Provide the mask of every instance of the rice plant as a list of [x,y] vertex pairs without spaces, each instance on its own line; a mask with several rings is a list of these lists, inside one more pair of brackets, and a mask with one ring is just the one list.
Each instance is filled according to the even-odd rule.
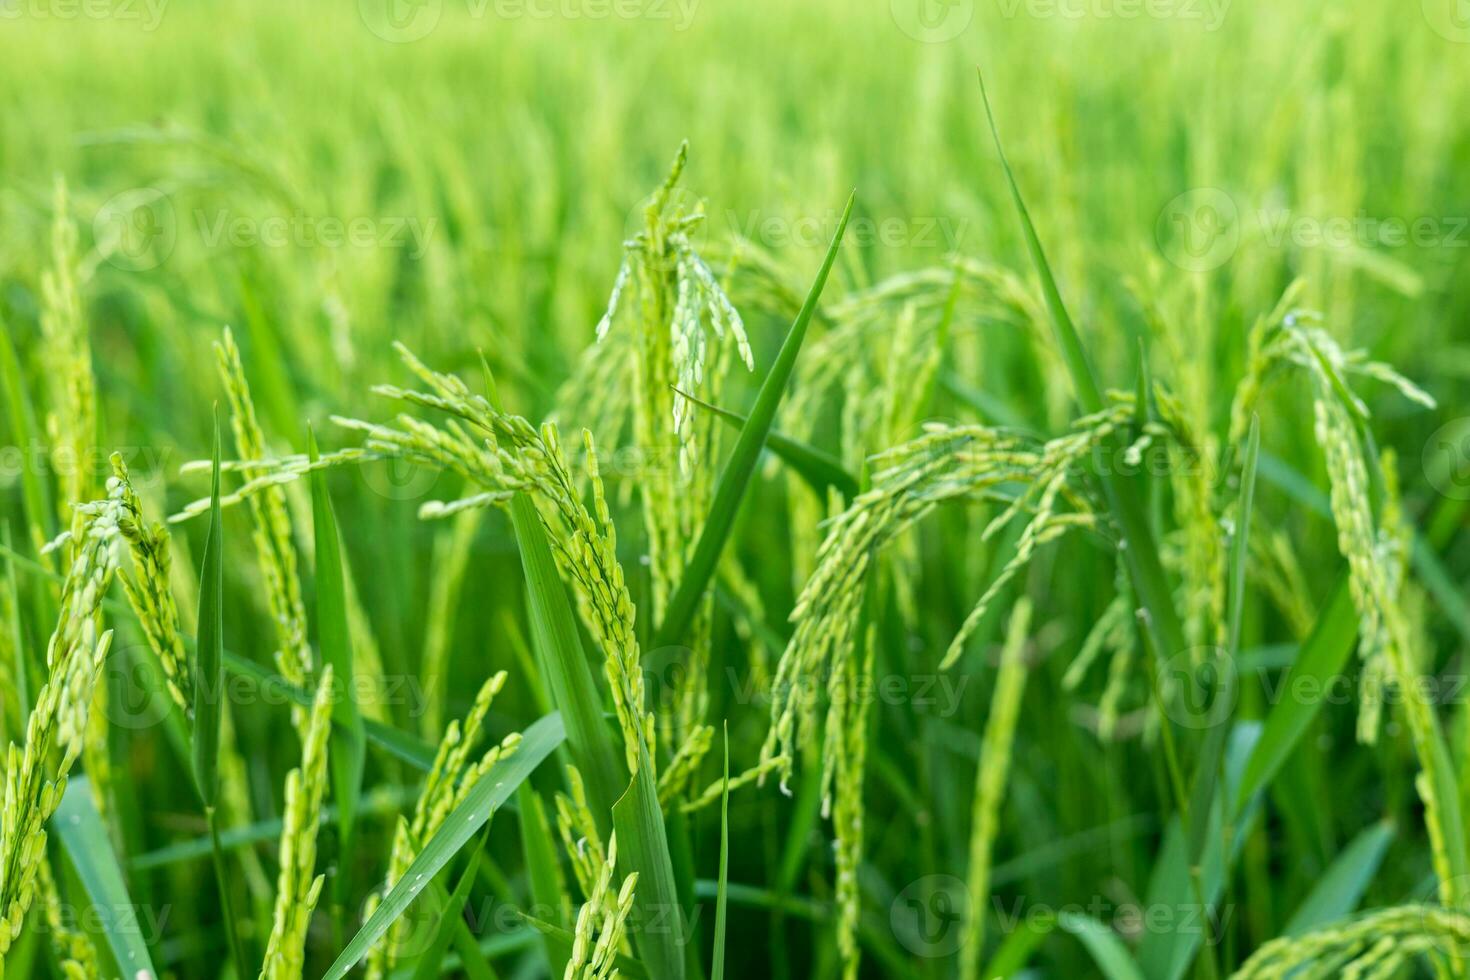
[[208,4],[6,4],[0,146],[0,430],[0,976],[76,978],[842,978],[1448,978],[1470,975],[1470,726],[1466,399],[1467,33],[1449,5],[1295,0],[1273,5],[972,3],[300,5],[219,0]]

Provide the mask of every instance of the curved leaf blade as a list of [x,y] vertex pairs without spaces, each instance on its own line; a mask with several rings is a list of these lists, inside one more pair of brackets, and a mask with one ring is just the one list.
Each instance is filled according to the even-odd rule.
[[101,916],[101,929],[118,965],[125,975],[140,980],[148,980],[158,975],[152,963],[147,945],[136,925],[137,916],[125,914],[135,907],[129,895],[119,862],[95,804],[85,775],[70,779],[51,823],[72,863],[93,907],[113,913]]

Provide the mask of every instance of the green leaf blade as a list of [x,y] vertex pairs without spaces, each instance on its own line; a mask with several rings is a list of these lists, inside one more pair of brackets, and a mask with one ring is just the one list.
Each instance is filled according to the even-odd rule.
[[[334,699],[330,763],[335,798],[338,805],[339,821],[344,842],[350,840],[360,804],[366,741],[362,715],[356,699],[357,693],[354,675],[354,659],[349,635],[341,541],[334,510],[326,485],[325,472],[313,470],[310,478],[316,561],[316,598],[318,641],[323,662],[332,667],[334,682],[344,693]],[[308,432],[308,456],[313,463],[320,458],[314,433]]]
[[140,979],[158,977],[140,930],[129,923],[123,912],[136,907],[129,895],[119,862],[105,827],[93,801],[89,782],[84,775],[70,779],[51,823],[73,865],[94,908],[101,910],[112,910],[114,914],[100,916],[102,931],[117,963],[127,977]]
[[435,835],[429,839],[401,878],[325,973],[324,980],[339,980],[347,974],[405,911],[422,890],[425,882],[430,881],[509,798],[519,786],[567,737],[560,714],[552,714],[542,718],[526,730],[515,752],[492,767],[468,792],[463,801],[444,821]]

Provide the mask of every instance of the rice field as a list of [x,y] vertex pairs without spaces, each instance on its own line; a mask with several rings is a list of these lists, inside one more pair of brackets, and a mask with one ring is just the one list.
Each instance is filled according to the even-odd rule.
[[1470,975],[1470,290],[1470,16],[1456,0],[891,0],[873,3],[682,0],[0,1],[0,393],[0,977],[780,980],[1450,978]]

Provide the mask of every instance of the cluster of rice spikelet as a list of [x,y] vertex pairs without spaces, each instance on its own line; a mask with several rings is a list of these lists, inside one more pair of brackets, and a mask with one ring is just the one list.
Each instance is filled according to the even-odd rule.
[[179,613],[171,588],[171,564],[168,533],[161,524],[149,523],[144,515],[142,503],[132,485],[127,467],[119,453],[110,456],[114,474],[108,487],[119,495],[122,511],[118,524],[121,537],[126,544],[132,560],[132,573],[122,570],[119,575],[127,598],[148,642],[160,661],[168,693],[187,718],[192,715],[193,680],[187,653],[182,642]]
[[[473,759],[472,754],[480,740],[484,721],[496,695],[504,685],[507,674],[501,671],[489,678],[482,687],[462,725],[457,720],[451,721],[444,734],[411,819],[400,818],[395,833],[383,894],[396,885],[418,854],[423,844],[433,836],[478,780],[498,762],[515,751],[521,739],[520,733],[512,733]],[[398,948],[406,938],[407,923],[399,918],[369,955],[366,975],[371,978],[382,978],[396,961]],[[363,918],[369,917],[382,898],[375,894],[368,901]]]
[[1397,482],[1370,450],[1372,437],[1367,428],[1368,408],[1347,383],[1351,375],[1365,376],[1390,384],[1410,400],[1430,409],[1436,404],[1428,394],[1385,364],[1369,360],[1362,351],[1345,350],[1321,327],[1319,314],[1303,310],[1279,312],[1257,324],[1252,336],[1250,362],[1232,413],[1233,421],[1242,417],[1263,388],[1264,379],[1283,365],[1303,371],[1311,381],[1317,443],[1323,448],[1339,547],[1349,566],[1351,592],[1361,623],[1360,655],[1364,662],[1359,737],[1370,742],[1376,738],[1381,714],[1381,685],[1386,682],[1397,685],[1414,748],[1422,769],[1415,783],[1422,800],[1442,901],[1451,907],[1464,899],[1465,883],[1455,879],[1446,850],[1443,810],[1457,801],[1440,799],[1430,772],[1443,746],[1440,724],[1419,677],[1419,651],[1400,594],[1406,577],[1407,541],[1397,501]]
[[1439,977],[1453,976],[1452,963],[1462,962],[1465,951],[1470,948],[1470,916],[1434,906],[1408,905],[1379,910],[1301,935],[1278,938],[1261,946],[1233,976],[1233,980],[1284,980],[1288,977],[1341,977],[1350,980],[1389,980],[1411,970],[1415,959],[1425,959]]
[[563,980],[612,980],[620,975],[614,964],[617,955],[624,942],[627,918],[631,910],[638,877],[636,872],[628,874],[615,894],[612,890],[612,880],[617,858],[616,834],[609,838],[606,856],[597,866],[597,873],[587,900],[578,912],[572,949]]
[[[307,640],[306,615],[302,594],[297,555],[284,493],[279,485],[265,484],[249,496],[252,524],[252,537],[265,581],[269,607],[280,645],[275,657],[282,676],[298,687],[306,686],[314,670],[314,657]],[[221,341],[215,344],[218,371],[231,408],[231,425],[240,462],[238,469],[247,483],[264,472],[255,462],[269,457],[233,332],[226,326]],[[304,720],[298,709],[298,723]]]
[[101,604],[115,570],[114,542],[123,513],[120,485],[106,499],[74,507],[68,550],[70,557],[63,586],[57,627],[47,649],[48,680],[38,694],[27,723],[23,748],[12,742],[6,759],[4,809],[0,819],[0,958],[9,949],[34,898],[38,869],[45,857],[46,823],[60,802],[67,775],[81,751],[92,697],[113,634],[99,630]]
[[[701,205],[687,212],[674,193],[687,160],[687,143],[681,146],[664,182],[650,197],[643,211],[643,228],[623,243],[624,255],[605,312],[597,327],[598,346],[607,358],[625,358],[633,432],[645,466],[637,481],[648,541],[650,576],[650,612],[659,620],[693,550],[713,496],[713,467],[697,464],[718,454],[722,424],[710,415],[695,416],[695,406],[679,392],[715,399],[727,370],[731,345],[748,370],[754,364],[742,319],[709,265],[695,248],[690,235],[705,221]],[[662,705],[649,705],[664,725],[666,737],[677,745],[692,769],[701,759],[690,750],[708,744],[713,731],[702,725],[708,700],[706,676],[710,652],[711,603],[706,596],[690,627],[682,670]],[[723,343],[711,354],[709,333]]]
[[324,666],[307,724],[301,766],[288,773],[285,786],[285,810],[279,852],[279,873],[272,927],[261,971],[261,980],[300,980],[304,966],[304,948],[310,919],[326,876],[315,874],[316,842],[327,783],[327,747],[331,726],[332,696],[332,667]]
[[[46,926],[50,933],[51,945],[57,956],[65,980],[94,980],[102,976],[96,949],[89,937],[74,927],[67,917],[49,860],[43,860],[38,864],[37,879]],[[136,980],[152,980],[148,977],[140,977]]]

